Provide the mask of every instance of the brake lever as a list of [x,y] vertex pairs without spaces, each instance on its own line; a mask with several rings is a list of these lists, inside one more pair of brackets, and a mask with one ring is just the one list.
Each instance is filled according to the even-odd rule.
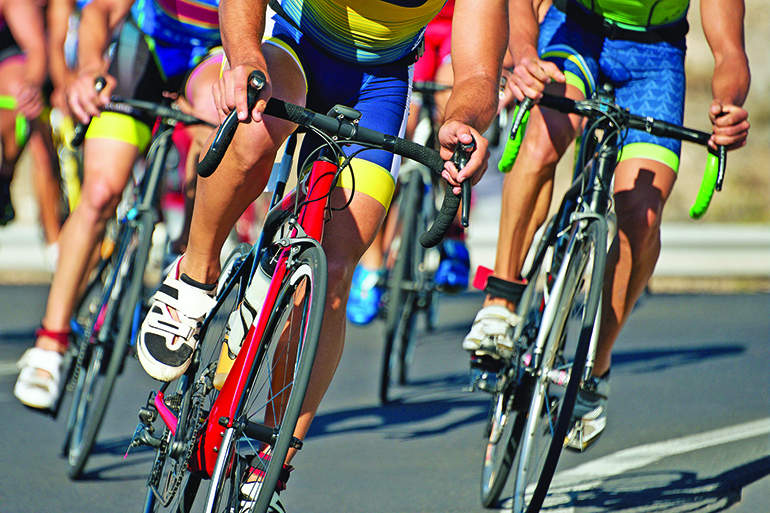
[[[475,138],[471,143],[467,143],[458,142],[452,157],[452,161],[459,171],[465,167],[470,159],[473,152],[476,148]],[[471,179],[467,179],[461,183],[461,203],[462,207],[461,220],[461,224],[465,229],[469,226],[470,207],[472,191]]]

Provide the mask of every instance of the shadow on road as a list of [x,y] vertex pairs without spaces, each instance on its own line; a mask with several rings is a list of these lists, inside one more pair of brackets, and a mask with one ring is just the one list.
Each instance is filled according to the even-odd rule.
[[[126,457],[126,451],[131,441],[131,437],[121,437],[108,440],[97,441],[92,451],[91,458],[86,466],[86,470],[77,481],[129,481],[146,478],[150,470],[151,464],[155,454],[154,450],[148,447],[132,448]],[[129,466],[136,469],[137,474],[127,474],[123,473]],[[122,471],[119,475],[111,473],[117,470]],[[105,456],[109,459],[100,460],[100,456]]]
[[701,363],[708,360],[738,356],[746,351],[746,346],[738,343],[723,343],[725,344],[690,348],[640,351],[614,351],[612,356],[613,368],[621,367],[634,373],[644,373],[657,372],[672,368]]
[[386,406],[374,406],[327,413],[316,416],[311,426],[308,437],[319,437],[361,432],[386,432],[389,438],[406,439],[416,439],[444,434],[466,425],[477,425],[486,420],[489,403],[487,397],[478,394],[473,396],[465,396],[457,398],[446,398],[426,397],[416,400],[394,402]]
[[639,472],[606,479],[599,482],[586,483],[585,489],[581,490],[580,484],[569,487],[574,491],[554,492],[549,494],[544,511],[560,509],[568,504],[579,511],[605,512],[620,512],[649,513],[663,511],[714,513],[725,511],[741,500],[742,492],[744,488],[770,474],[770,456],[766,456],[711,477],[702,477],[692,472],[681,471],[653,472]]

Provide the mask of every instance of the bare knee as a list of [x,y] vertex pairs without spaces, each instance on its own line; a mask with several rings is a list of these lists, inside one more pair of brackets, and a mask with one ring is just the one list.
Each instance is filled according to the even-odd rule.
[[122,196],[122,189],[118,189],[107,180],[100,177],[96,177],[84,183],[81,200],[78,206],[81,215],[93,223],[106,222],[113,214]]
[[632,256],[635,262],[651,255],[656,256],[660,248],[660,228],[664,201],[659,196],[644,194],[632,190],[616,194],[616,211],[618,222],[618,229],[623,232],[629,244]]

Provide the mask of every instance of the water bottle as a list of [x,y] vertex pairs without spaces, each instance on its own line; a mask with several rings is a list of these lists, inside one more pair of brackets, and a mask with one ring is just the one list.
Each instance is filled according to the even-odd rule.
[[[258,312],[265,300],[272,277],[272,272],[268,272],[264,257],[258,267],[247,290],[243,301],[240,306],[231,312],[226,325],[225,334],[213,383],[216,390],[221,390],[225,380],[233,364],[252,325],[256,322]],[[264,256],[268,256],[269,252]]]

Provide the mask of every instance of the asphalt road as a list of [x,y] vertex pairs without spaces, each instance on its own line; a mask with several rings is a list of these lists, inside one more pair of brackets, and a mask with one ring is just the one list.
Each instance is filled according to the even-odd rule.
[[[643,298],[617,345],[614,359],[608,430],[601,442],[584,455],[564,454],[545,512],[719,512],[763,513],[770,510],[770,295],[656,295]],[[381,325],[350,327],[343,361],[300,455],[283,501],[289,512],[480,512],[478,485],[482,452],[481,431],[487,409],[487,396],[462,392],[467,380],[467,362],[460,345],[482,298],[471,293],[443,299],[438,330],[422,337],[416,353],[410,385],[397,391],[401,401],[383,408],[376,403],[376,384],[381,347]],[[0,286],[0,400],[4,421],[0,425],[0,512],[139,512],[152,455],[150,451],[125,452],[137,421],[137,411],[153,385],[133,359],[121,379],[94,454],[81,481],[69,482],[60,452],[65,419],[52,420],[24,409],[13,397],[14,362],[29,345],[43,309],[47,288],[38,286]]]

